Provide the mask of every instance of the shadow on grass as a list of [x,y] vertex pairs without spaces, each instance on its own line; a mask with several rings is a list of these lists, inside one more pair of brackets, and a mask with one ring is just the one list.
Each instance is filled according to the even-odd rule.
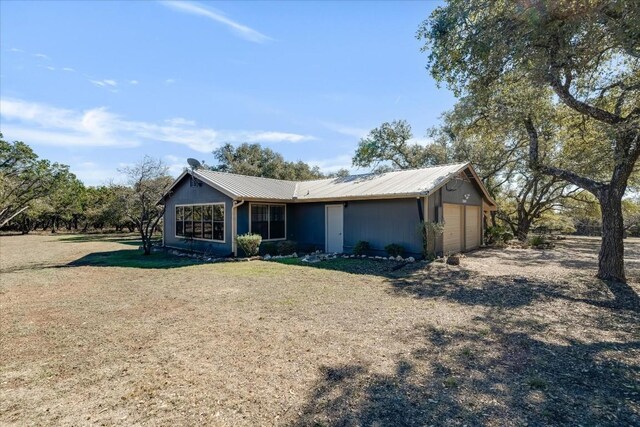
[[565,344],[552,344],[533,337],[536,329],[545,329],[545,324],[536,325],[527,333],[520,332],[521,326],[499,316],[477,319],[476,327],[453,330],[438,329],[428,326],[415,330],[413,336],[408,337],[407,351],[393,361],[394,370],[388,373],[381,372],[374,366],[362,363],[321,367],[318,380],[309,393],[292,426],[324,425],[347,426],[490,425],[638,425],[640,418],[637,409],[640,402],[640,387],[637,381],[640,367],[633,355],[640,351],[640,342],[632,340],[624,343],[569,341]]
[[312,263],[301,262],[301,258],[283,258],[272,261],[283,264],[292,265],[343,272],[353,274],[374,275],[392,278],[404,274],[414,269],[424,267],[424,263],[417,263],[411,264],[404,262],[371,259],[343,258],[339,258]]
[[61,238],[60,241],[64,243],[79,243],[100,242],[117,243],[135,246],[141,246],[141,241],[138,235],[133,234],[129,235],[88,234],[86,235],[75,235]]
[[203,264],[200,260],[187,257],[180,257],[161,252],[155,252],[149,255],[145,256],[141,250],[135,250],[125,249],[123,250],[100,252],[94,252],[72,262],[66,265],[71,267],[84,266],[111,267],[122,267],[148,269],[165,269],[178,268],[192,265]]

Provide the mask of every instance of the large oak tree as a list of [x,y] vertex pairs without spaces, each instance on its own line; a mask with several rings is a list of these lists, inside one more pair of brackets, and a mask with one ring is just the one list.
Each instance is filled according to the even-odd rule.
[[[518,117],[529,138],[531,167],[538,172],[567,181],[592,193],[598,200],[602,214],[602,242],[599,258],[598,277],[606,280],[625,281],[624,260],[622,200],[633,173],[637,174],[636,164],[640,151],[640,2],[623,1],[579,1],[518,1],[450,0],[446,5],[435,10],[419,29],[417,37],[425,42],[424,51],[429,53],[428,68],[436,80],[444,82],[459,96],[475,98],[478,103],[515,81],[529,85],[531,96],[523,101]],[[567,129],[556,129],[550,134],[541,131],[545,126],[545,116],[535,107],[541,98],[555,105],[553,110],[563,114],[563,108],[568,109],[586,125],[595,128],[604,138],[595,143],[601,150],[601,162],[591,170],[560,162],[545,162],[539,155],[541,140],[551,141]]]

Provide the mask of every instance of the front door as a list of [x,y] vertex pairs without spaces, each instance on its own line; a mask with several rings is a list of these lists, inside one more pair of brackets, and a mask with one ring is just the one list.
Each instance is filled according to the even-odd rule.
[[343,204],[338,205],[326,205],[326,253],[343,253]]

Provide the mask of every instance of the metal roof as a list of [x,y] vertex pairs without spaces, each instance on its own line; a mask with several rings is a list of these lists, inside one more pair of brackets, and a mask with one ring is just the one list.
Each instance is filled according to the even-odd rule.
[[233,198],[288,200],[292,200],[295,190],[297,181],[290,181],[220,172],[201,169],[193,170],[195,176],[199,178]]
[[490,197],[469,163],[457,163],[433,167],[389,172],[378,174],[373,173],[343,177],[304,181],[291,181],[249,176],[199,169],[191,171],[187,170],[174,182],[169,191],[189,172],[197,178],[234,199],[287,201],[292,202],[301,202],[356,199],[408,197],[425,195],[441,186],[453,177],[468,169],[475,178],[489,203],[495,206],[495,202]]
[[405,196],[424,195],[468,166],[468,163],[457,163],[448,165],[426,168],[396,171],[377,174],[354,175],[345,177],[299,182],[297,188],[297,200],[332,199],[396,196]]

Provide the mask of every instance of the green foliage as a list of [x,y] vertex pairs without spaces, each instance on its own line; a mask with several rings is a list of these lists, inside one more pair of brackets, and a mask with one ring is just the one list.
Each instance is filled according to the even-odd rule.
[[445,163],[447,159],[446,147],[439,144],[432,144],[425,146],[409,142],[413,137],[410,124],[404,120],[398,120],[390,123],[386,122],[379,127],[371,130],[368,136],[361,139],[352,161],[355,166],[368,167],[374,166],[378,167],[378,171],[384,171],[388,169],[402,169],[424,167]]
[[366,255],[369,253],[370,249],[370,245],[368,241],[358,241],[355,245],[353,249],[353,254],[356,255]]
[[254,256],[258,254],[260,246],[262,239],[261,235],[257,234],[253,234],[247,233],[248,234],[238,235],[236,239],[239,248],[244,252],[246,256]]
[[435,243],[438,236],[442,235],[444,231],[444,223],[426,221],[422,221],[418,226],[417,230],[422,239],[423,255],[426,260],[433,260],[435,257]]
[[485,229],[485,242],[488,244],[498,244],[507,243],[512,240],[513,240],[514,236],[512,232],[506,228],[497,224],[496,226],[490,226]]
[[290,255],[296,252],[298,247],[297,242],[289,240],[284,240],[286,241],[281,241],[277,243],[277,251],[278,255]]
[[228,143],[212,152],[218,164],[210,169],[218,171],[245,175],[288,180],[306,180],[324,178],[318,167],[311,167],[307,164],[301,161],[295,162],[285,161],[282,155],[268,148],[264,148],[259,144],[252,144],[244,143],[236,147]]
[[0,228],[15,216],[29,208],[35,201],[52,194],[61,186],[63,181],[76,178],[68,170],[68,166],[50,162],[39,158],[27,144],[17,141],[12,143],[5,141],[0,132]]
[[384,247],[387,254],[394,257],[401,256],[404,254],[404,248],[402,245],[398,244],[390,244]]
[[530,237],[528,242],[531,247],[535,249],[551,249],[555,247],[555,245],[551,238],[551,236],[543,234],[537,234]]
[[623,231],[621,202],[628,184],[635,185],[639,181],[636,164],[640,154],[640,44],[640,3],[621,0],[578,2],[567,0],[528,2],[486,2],[482,0],[449,0],[445,6],[438,7],[418,30],[418,38],[424,41],[423,51],[429,52],[428,65],[433,77],[475,106],[495,105],[494,113],[482,115],[497,127],[508,122],[530,147],[527,158],[534,172],[565,181],[596,196],[605,214],[598,277],[607,280],[625,281],[622,235]]
[[264,255],[268,255],[273,256],[278,254],[278,248],[275,242],[263,242],[260,246],[260,248],[259,253],[264,256]]

